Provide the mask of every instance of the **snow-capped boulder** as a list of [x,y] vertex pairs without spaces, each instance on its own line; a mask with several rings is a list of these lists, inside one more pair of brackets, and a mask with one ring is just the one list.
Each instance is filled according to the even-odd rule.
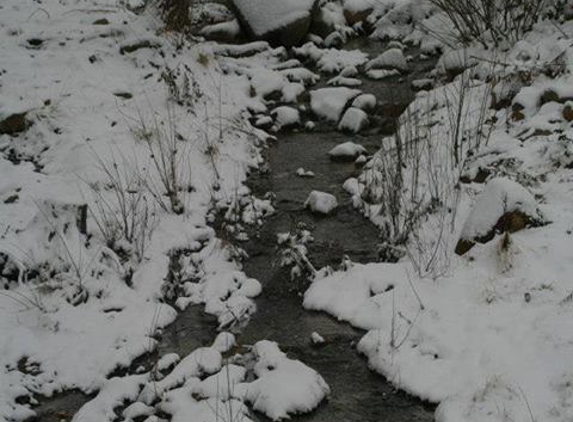
[[314,409],[330,392],[330,388],[321,376],[316,371],[297,360],[290,359],[279,348],[275,342],[264,340],[254,344],[253,351],[256,361],[253,369],[257,378],[254,382],[236,384],[233,394],[251,403],[254,409],[263,413],[272,420],[286,419],[290,415],[309,412]]
[[334,210],[338,205],[337,198],[333,195],[328,193],[317,191],[312,191],[309,195],[307,199],[304,204],[305,208],[309,208],[313,212],[323,214],[328,214]]
[[289,47],[300,43],[308,33],[313,15],[317,12],[318,0],[231,0],[231,6],[246,34],[252,39],[263,40],[275,45],[281,45]]
[[348,132],[357,133],[367,127],[369,123],[368,115],[362,110],[358,108],[350,107],[344,114],[338,126],[338,130]]
[[353,25],[360,22],[364,22],[373,11],[373,3],[368,0],[344,0],[343,3],[344,16],[348,24],[352,26]]
[[461,235],[455,250],[458,255],[463,255],[473,247],[476,242],[485,243],[491,240],[496,233],[515,232],[529,226],[542,225],[543,219],[537,207],[535,199],[531,193],[520,184],[509,179],[500,177],[492,179],[487,183],[482,193],[477,196],[476,201],[463,227]]
[[341,5],[336,2],[329,2],[322,6],[314,17],[311,25],[310,32],[319,36],[325,38],[338,28],[345,26],[346,22]]
[[312,111],[318,116],[327,120],[335,122],[338,122],[347,104],[356,97],[361,94],[361,91],[345,87],[337,87],[333,88],[324,88],[315,90],[310,92],[311,103],[310,103]]
[[392,48],[387,50],[381,54],[376,58],[370,61],[366,65],[367,70],[379,69],[383,69],[390,70],[395,69],[403,72],[408,70],[408,64],[406,58],[403,53],[401,49],[397,48]]
[[227,22],[223,22],[205,26],[200,33],[207,39],[224,43],[227,43],[235,41],[241,36],[241,29],[238,20],[234,19]]
[[376,97],[372,94],[363,94],[359,96],[353,101],[351,106],[357,108],[367,111],[371,111],[372,110],[376,107],[377,101]]
[[349,141],[338,145],[330,150],[328,154],[331,160],[336,161],[353,161],[359,156],[367,153],[367,150],[361,145]]
[[282,129],[292,127],[298,125],[300,122],[300,116],[298,110],[294,108],[286,106],[280,106],[271,111],[271,115],[275,122],[277,129]]

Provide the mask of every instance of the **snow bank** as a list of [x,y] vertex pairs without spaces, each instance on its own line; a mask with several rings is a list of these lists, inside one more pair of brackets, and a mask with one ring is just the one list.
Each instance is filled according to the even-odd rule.
[[252,403],[254,409],[263,413],[273,420],[279,420],[298,413],[305,413],[314,409],[330,393],[330,389],[322,377],[315,371],[299,361],[289,359],[278,347],[276,343],[264,340],[256,343],[253,349],[256,360],[254,370],[257,380],[247,384],[237,384],[235,394]]

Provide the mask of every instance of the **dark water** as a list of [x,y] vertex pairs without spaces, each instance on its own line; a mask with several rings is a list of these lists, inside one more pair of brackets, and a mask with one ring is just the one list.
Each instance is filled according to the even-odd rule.
[[[316,267],[338,264],[345,253],[355,262],[370,262],[376,260],[376,246],[378,242],[378,230],[351,206],[349,196],[341,188],[345,179],[359,172],[353,163],[332,163],[326,153],[339,142],[348,141],[350,137],[330,132],[319,133],[294,133],[282,135],[269,151],[271,174],[252,178],[252,188],[260,193],[271,189],[276,195],[276,214],[268,218],[258,236],[248,243],[247,250],[251,257],[245,264],[244,271],[263,283],[263,293],[257,301],[258,311],[239,336],[239,341],[244,344],[251,344],[261,339],[277,341],[290,357],[299,359],[319,372],[331,387],[333,395],[314,412],[296,418],[302,421],[433,421],[432,410],[417,400],[395,391],[385,380],[368,369],[366,362],[359,356],[354,347],[364,333],[321,313],[304,311],[298,284],[292,284],[288,271],[273,263],[276,259],[276,233],[292,230],[300,221],[312,230],[315,241],[309,245],[310,259]],[[336,195],[341,205],[335,214],[325,217],[315,216],[303,209],[303,204],[309,192],[314,189],[322,190]],[[380,136],[353,136],[351,140],[374,151]],[[310,337],[314,330],[323,336],[327,342],[318,348],[311,344]],[[293,174],[301,166],[316,173],[316,178],[300,178]]]
[[[354,163],[335,163],[329,160],[327,152],[339,143],[350,141],[361,144],[372,154],[379,148],[381,132],[388,133],[393,123],[392,115],[398,115],[415,96],[410,88],[412,80],[423,77],[434,63],[417,61],[412,63],[413,72],[404,77],[375,81],[363,78],[364,84],[359,88],[366,93],[373,93],[380,103],[375,113],[375,125],[367,135],[346,135],[320,125],[318,131],[282,133],[268,149],[267,156],[270,172],[266,174],[253,174],[249,182],[253,191],[260,196],[269,191],[276,195],[275,207],[277,211],[251,238],[245,247],[250,257],[244,264],[244,272],[263,283],[263,292],[257,300],[258,311],[247,326],[237,335],[240,344],[249,345],[263,339],[276,341],[290,357],[299,359],[319,372],[331,387],[332,395],[313,412],[296,417],[296,421],[331,422],[362,422],[367,421],[412,422],[433,420],[432,407],[395,390],[384,378],[371,371],[354,347],[364,333],[323,313],[310,312],[303,310],[301,293],[305,286],[291,281],[287,270],[279,267],[276,261],[276,233],[291,231],[302,221],[311,232],[316,240],[309,245],[310,258],[317,269],[326,265],[336,266],[345,254],[355,262],[373,262],[377,257],[378,230],[352,207],[349,195],[341,188],[344,180],[361,172]],[[211,344],[216,334],[216,318],[204,314],[199,306],[191,306],[179,315],[175,322],[163,330],[156,353],[137,360],[126,372],[132,372],[139,364],[149,368],[157,355],[174,352],[184,357],[198,347]],[[39,422],[68,421],[89,398],[80,392],[70,391],[45,400],[37,409]],[[325,217],[313,215],[302,207],[311,190],[320,190],[334,194],[340,203],[337,212]],[[348,43],[347,49],[359,48],[374,57],[385,49],[382,43],[361,38]],[[325,344],[318,347],[311,345],[310,336],[315,330],[325,338]],[[315,173],[313,178],[299,178],[295,172],[300,166]],[[264,421],[266,417],[256,414],[257,418]]]

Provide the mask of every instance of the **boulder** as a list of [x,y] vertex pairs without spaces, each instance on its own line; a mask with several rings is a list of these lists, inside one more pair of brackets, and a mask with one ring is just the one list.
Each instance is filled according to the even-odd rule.
[[461,235],[455,250],[456,254],[463,255],[477,243],[486,243],[493,239],[497,233],[512,233],[531,226],[539,226],[545,222],[537,208],[533,195],[518,183],[506,178],[493,178],[487,183],[482,193],[477,196],[475,204],[468,217],[463,227]]
[[329,151],[329,156],[332,161],[348,161],[352,162],[359,156],[367,153],[367,150],[361,145],[349,141],[338,145]]
[[337,2],[331,2],[326,4],[318,10],[312,21],[310,31],[312,33],[318,35],[323,39],[327,37],[339,27],[343,27],[346,23],[342,8]]
[[287,47],[298,45],[303,41],[308,33],[313,17],[318,10],[318,0],[232,0],[230,5],[244,31],[249,38],[256,40],[264,40],[275,46],[280,45]]
[[304,208],[309,208],[312,212],[325,215],[330,213],[337,208],[338,204],[336,197],[333,195],[328,193],[317,191],[312,191],[304,204]]
[[357,133],[367,127],[369,123],[368,115],[362,110],[354,107],[350,107],[344,114],[337,128],[341,131],[352,133]]
[[343,7],[344,12],[344,16],[348,24],[352,26],[360,22],[364,22],[373,11],[372,1],[367,0],[344,0]]
[[408,71],[408,64],[406,59],[401,49],[397,48],[392,48],[387,50],[381,54],[376,58],[370,61],[366,65],[366,70],[372,70],[376,69],[389,70]]
[[334,122],[338,123],[339,120],[348,103],[361,94],[361,91],[345,87],[334,87],[332,88],[323,88],[311,91],[310,96],[311,101],[310,103],[312,111],[319,117]]
[[22,132],[26,130],[28,126],[28,122],[26,119],[26,112],[22,113],[18,113],[12,114],[0,121],[0,135],[3,134],[14,135],[18,133]]

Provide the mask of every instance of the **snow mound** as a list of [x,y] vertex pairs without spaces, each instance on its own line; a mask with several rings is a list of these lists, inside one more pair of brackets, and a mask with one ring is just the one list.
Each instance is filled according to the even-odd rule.
[[338,145],[329,151],[329,155],[332,160],[341,160],[346,159],[352,161],[356,159],[359,155],[366,154],[367,152],[366,148],[359,144],[349,141]]
[[324,214],[328,214],[335,209],[338,205],[337,198],[333,195],[328,193],[317,191],[312,191],[307,199],[304,204],[305,208],[309,208],[313,212]]
[[501,217],[508,213],[515,212],[519,212],[533,219],[538,219],[540,218],[535,199],[530,192],[518,183],[506,178],[495,178],[488,182],[483,192],[476,198],[476,202],[463,227],[461,235],[461,239],[471,240],[488,235],[495,227]]
[[358,108],[350,107],[344,114],[338,126],[339,130],[353,133],[357,133],[369,125],[368,115],[364,111]]
[[253,349],[256,359],[254,371],[257,378],[254,382],[237,384],[234,393],[252,404],[254,409],[263,413],[271,419],[276,420],[286,418],[290,415],[304,412],[308,412],[317,407],[320,402],[330,393],[330,389],[322,377],[315,371],[297,360],[290,359],[281,351],[276,343],[264,340],[255,344]]
[[345,87],[334,87],[332,88],[324,88],[311,91],[310,95],[311,99],[310,105],[312,110],[316,115],[329,121],[338,122],[347,103],[362,93],[361,91]]
[[370,61],[366,65],[366,70],[381,69],[396,69],[402,71],[408,71],[408,64],[406,58],[403,53],[401,49],[397,48],[392,48],[379,55],[378,57]]

